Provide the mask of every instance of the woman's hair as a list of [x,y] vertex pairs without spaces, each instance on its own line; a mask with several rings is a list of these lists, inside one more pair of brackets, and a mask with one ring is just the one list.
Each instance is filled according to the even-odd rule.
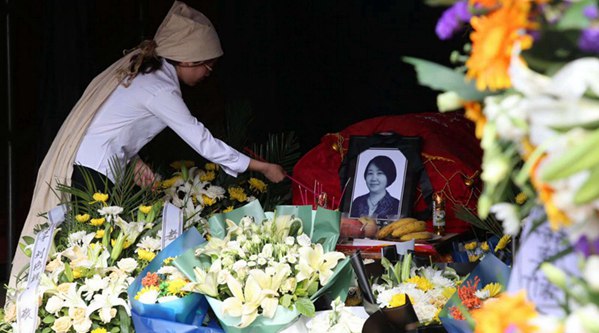
[[127,87],[139,73],[148,74],[161,68],[162,64],[162,58],[158,56],[155,50],[156,46],[156,42],[153,40],[143,40],[136,48],[129,50],[125,50],[125,54],[138,50],[138,53],[132,56],[128,66],[119,70],[120,79],[123,85]]
[[387,187],[394,182],[397,176],[396,168],[394,163],[391,158],[387,157],[388,156],[379,155],[370,160],[365,169],[364,175],[365,180],[368,172],[368,168],[373,164],[381,170],[385,175],[387,179]]

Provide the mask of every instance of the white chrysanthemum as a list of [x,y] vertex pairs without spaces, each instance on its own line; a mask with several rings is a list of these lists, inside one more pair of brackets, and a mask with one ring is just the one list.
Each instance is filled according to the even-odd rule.
[[117,262],[117,267],[127,273],[131,273],[132,272],[138,267],[138,263],[135,259],[131,258],[123,258]]
[[112,215],[112,216],[121,214],[123,212],[123,208],[119,206],[108,206],[104,207],[101,207],[103,208],[97,210],[99,214],[103,215],[104,216],[108,216]]
[[475,294],[476,297],[482,300],[485,300],[490,297],[490,291],[485,289],[480,289],[476,291]]
[[161,246],[161,242],[159,238],[154,238],[149,236],[145,236],[137,245],[138,248],[153,252],[160,250]]
[[139,294],[138,301],[145,304],[155,304],[157,301],[159,295],[159,291],[157,290],[152,289],[146,291],[140,295]]

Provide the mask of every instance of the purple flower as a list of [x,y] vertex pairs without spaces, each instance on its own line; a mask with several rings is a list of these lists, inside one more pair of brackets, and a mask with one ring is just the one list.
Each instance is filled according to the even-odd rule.
[[583,9],[584,16],[591,20],[595,20],[595,19],[599,18],[599,9],[596,4],[591,5],[587,6]]
[[580,50],[591,53],[599,53],[599,27],[590,27],[583,30],[578,41],[578,46]]
[[591,242],[586,235],[582,235],[575,244],[574,247],[575,251],[576,251],[582,254],[586,257],[590,257],[588,256],[593,255],[599,254],[599,238],[596,239]]
[[579,238],[574,247],[576,251],[582,254],[586,257],[587,257],[591,254],[590,244],[587,237],[588,236],[583,236]]
[[463,23],[469,21],[471,15],[468,9],[468,5],[466,1],[461,1],[456,3],[443,12],[442,16],[438,21],[436,26],[435,31],[438,37],[442,40],[446,40],[450,38],[461,28]]

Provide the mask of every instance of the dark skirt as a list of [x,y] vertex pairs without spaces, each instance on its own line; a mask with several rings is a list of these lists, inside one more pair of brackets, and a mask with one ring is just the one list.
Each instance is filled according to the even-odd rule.
[[[97,171],[87,167],[79,165],[74,165],[73,171],[71,179],[72,181],[71,186],[87,192],[92,191],[99,191],[105,193],[111,193],[114,186],[112,182],[108,177],[101,173]],[[95,185],[95,189],[91,188],[91,189],[86,186],[85,175],[92,180],[93,184]]]

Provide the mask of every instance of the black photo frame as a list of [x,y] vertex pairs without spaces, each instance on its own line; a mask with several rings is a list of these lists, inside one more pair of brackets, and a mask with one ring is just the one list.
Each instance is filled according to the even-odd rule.
[[[421,159],[422,138],[413,136],[402,136],[396,133],[379,133],[369,136],[351,136],[349,140],[348,151],[343,160],[339,172],[343,195],[341,201],[340,210],[349,216],[352,204],[352,200],[356,198],[356,177],[364,177],[359,174],[359,155],[366,151],[381,151],[381,149],[390,149],[398,151],[408,160],[403,181],[403,188],[401,192],[400,208],[397,216],[390,218],[377,218],[380,224],[385,224],[394,218],[411,217],[422,219],[429,219],[431,214],[433,189]],[[420,212],[414,212],[413,207],[418,185],[427,204],[427,210]]]

